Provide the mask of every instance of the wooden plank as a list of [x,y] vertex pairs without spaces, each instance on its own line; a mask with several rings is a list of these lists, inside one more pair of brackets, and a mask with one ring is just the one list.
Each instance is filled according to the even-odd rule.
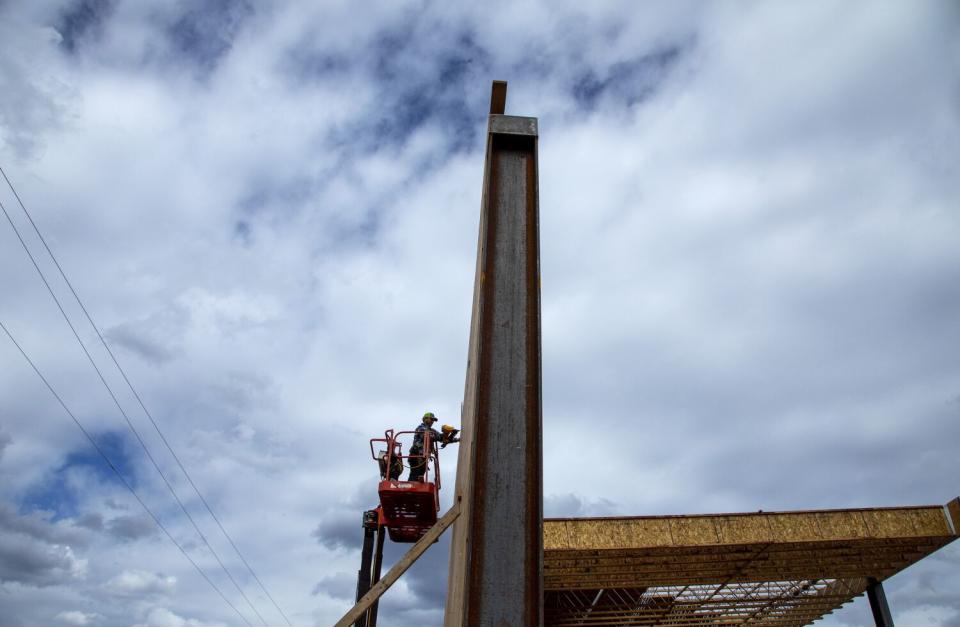
[[463,403],[461,407],[461,441],[459,445],[455,497],[460,504],[462,517],[452,530],[447,593],[444,626],[461,625],[462,612],[465,602],[466,579],[470,564],[467,548],[471,541],[469,520],[471,515],[473,486],[473,462],[475,454],[475,431],[478,383],[478,368],[480,344],[480,325],[483,302],[484,266],[486,257],[488,221],[488,214],[485,208],[488,203],[488,180],[490,176],[491,139],[488,133],[487,147],[483,179],[471,321]]
[[368,608],[384,594],[399,578],[440,536],[457,518],[460,514],[459,502],[456,502],[423,537],[418,540],[404,556],[394,565],[382,579],[378,582],[336,623],[334,627],[350,627],[366,612]]
[[492,115],[501,115],[505,113],[505,104],[507,92],[507,81],[494,80],[492,85],[490,109],[489,113]]

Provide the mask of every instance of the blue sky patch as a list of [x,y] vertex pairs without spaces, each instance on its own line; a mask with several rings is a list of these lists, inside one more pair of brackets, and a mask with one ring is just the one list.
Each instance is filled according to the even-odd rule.
[[449,154],[474,147],[478,139],[477,110],[466,102],[466,94],[459,84],[462,81],[449,82],[441,79],[440,75],[456,75],[464,72],[463,66],[470,62],[451,59],[451,65],[441,66],[441,74],[429,82],[421,82],[402,90],[382,110],[382,114],[362,145],[368,150],[375,151],[384,147],[404,144],[416,130],[429,123],[437,124],[449,139]]
[[670,46],[628,61],[615,63],[604,71],[598,72],[592,69],[583,72],[575,80],[572,87],[572,95],[578,106],[592,111],[604,97],[618,104],[628,107],[647,99],[659,88],[682,54],[682,48],[678,46]]
[[351,60],[347,55],[319,50],[313,50],[307,49],[306,45],[297,45],[283,55],[278,65],[279,71],[290,76],[293,84],[299,84],[305,81],[321,81],[329,77],[345,74],[351,67]]
[[80,0],[62,11],[59,17],[59,22],[54,26],[62,38],[59,44],[62,49],[71,54],[76,53],[83,40],[96,33],[113,9],[113,4],[111,0]]
[[[491,79],[509,80],[506,113],[539,118],[543,333],[544,473],[544,510],[563,516],[645,515],[941,503],[956,496],[960,327],[958,117],[960,23],[951,3],[897,3],[894,9],[820,3],[662,3],[632,10],[616,3],[510,4],[483,11],[453,3],[338,3],[249,1],[0,0],[5,96],[0,99],[0,160],[133,382],[223,525],[290,617],[332,625],[350,602],[362,511],[376,504],[377,473],[365,440],[430,409],[455,426],[462,402]],[[242,622],[156,529],[89,444],[49,423],[50,395],[22,365],[6,371],[0,401],[0,473],[4,477],[0,544],[37,567],[20,594],[0,595],[0,623],[62,624],[67,610],[105,627],[155,622],[223,624]],[[67,333],[18,245],[0,245],[4,292],[0,316],[79,416],[105,402],[82,355],[60,345]],[[98,439],[204,569],[213,564],[124,424],[99,425]],[[922,622],[935,602],[944,627],[955,617],[960,581],[946,566],[960,556],[960,541],[892,580],[899,611]],[[448,552],[443,540],[404,575],[406,583],[380,609],[391,627],[440,624]],[[615,425],[645,421],[656,426],[641,455],[612,428],[591,431],[612,477],[634,475],[662,489],[636,490],[570,470],[566,450],[582,441],[584,414]],[[158,449],[169,478],[240,584],[251,582],[197,497]],[[823,624],[873,624],[861,598]],[[456,449],[446,449],[443,509],[451,502]],[[283,620],[255,589],[249,599],[272,625]],[[0,337],[0,360],[19,359],[7,342]],[[924,572],[944,585],[933,594],[923,585]],[[405,547],[390,544],[388,562]]]
[[489,53],[479,45],[470,30],[464,30],[446,46],[434,51],[429,61],[424,62],[420,53],[410,42],[417,40],[413,23],[407,22],[397,28],[385,31],[374,40],[372,67],[381,87],[379,115],[370,135],[368,149],[375,150],[384,146],[401,145],[419,128],[428,123],[438,124],[450,140],[450,153],[472,148],[477,140],[477,120],[482,118],[484,112],[478,109],[470,86],[480,83],[479,77],[490,73],[491,59]]
[[232,47],[234,39],[242,24],[254,11],[252,5],[245,0],[209,0],[186,12],[167,29],[167,37],[173,48],[180,54],[193,62],[203,72],[212,71]]
[[242,245],[247,246],[251,243],[252,233],[252,228],[250,224],[247,220],[237,220],[234,225],[234,236]]
[[[120,483],[116,475],[100,455],[90,444],[86,443],[79,449],[68,454],[63,464],[25,494],[20,504],[21,511],[26,512],[37,510],[44,510],[54,512],[54,520],[76,516],[79,512],[79,496],[73,486],[72,477],[75,472],[90,473],[101,483]],[[121,433],[113,431],[93,435],[99,447],[133,488],[137,485],[134,469],[134,461],[130,453],[129,443]]]

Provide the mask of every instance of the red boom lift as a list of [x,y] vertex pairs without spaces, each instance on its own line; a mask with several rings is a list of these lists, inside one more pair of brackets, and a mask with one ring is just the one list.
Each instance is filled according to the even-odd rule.
[[[371,456],[378,464],[380,472],[378,488],[380,504],[376,509],[363,512],[364,541],[356,595],[358,602],[380,578],[385,528],[392,541],[400,543],[415,543],[436,523],[439,509],[440,471],[437,444],[429,431],[424,433],[423,453],[419,455],[403,455],[404,441],[407,437],[412,444],[416,432],[387,430],[382,438],[371,438],[370,443]],[[378,602],[375,602],[362,618],[357,620],[354,627],[376,627]],[[425,465],[423,477],[418,481],[404,481],[400,478],[405,468],[419,467]]]
[[[423,453],[419,455],[403,455],[401,436],[409,436],[412,442],[415,431],[403,431],[395,433],[389,429],[383,438],[370,439],[371,454],[380,467],[380,482],[378,488],[381,505],[377,508],[380,525],[387,528],[392,541],[400,543],[414,543],[436,523],[439,508],[440,470],[436,446],[429,431],[424,432]],[[400,479],[404,466],[403,460],[407,460],[407,467],[427,465],[421,481],[404,481]],[[384,446],[378,452],[374,451],[375,442]]]

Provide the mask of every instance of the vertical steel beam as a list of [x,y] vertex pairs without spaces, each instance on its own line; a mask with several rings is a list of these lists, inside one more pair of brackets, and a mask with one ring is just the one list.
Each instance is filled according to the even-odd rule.
[[[374,555],[372,568],[371,585],[374,585],[380,581],[382,569],[384,540],[388,532],[386,527],[378,525],[377,530],[376,545]],[[367,627],[376,627],[377,623],[379,600],[376,600],[371,606],[367,614],[368,623]]]
[[884,591],[881,582],[875,579],[870,579],[867,589],[867,593],[872,613],[877,627],[894,627],[894,625]]
[[543,624],[542,453],[540,292],[538,176],[537,150],[538,130],[536,118],[503,115],[507,84],[495,81],[491,100],[469,352],[462,421],[463,427],[458,463],[457,492],[464,513],[454,527],[445,622],[446,627],[538,627]]
[[[376,520],[376,510],[364,511],[363,518],[363,527],[364,537],[361,555],[361,564],[358,574],[358,579],[356,593],[356,601],[359,602],[369,590],[371,585],[371,569],[376,529],[370,525],[371,519]],[[354,627],[368,627],[367,616],[365,613],[354,623]]]

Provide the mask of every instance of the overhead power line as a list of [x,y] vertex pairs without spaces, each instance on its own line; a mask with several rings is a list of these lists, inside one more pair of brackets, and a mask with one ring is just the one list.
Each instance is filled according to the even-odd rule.
[[57,259],[3,168],[0,166],[0,172],[32,227],[82,311],[87,320],[96,333],[98,338],[128,387],[174,460],[201,502],[250,574],[287,624],[292,627],[290,621],[246,559],[209,504],[163,433],[121,365],[93,320],[82,300]]
[[24,250],[27,254],[74,336],[105,388],[147,457],[173,497],[205,545],[215,558],[221,568],[253,611],[266,626],[266,622],[243,591],[203,533],[155,459],[125,410],[80,336],[46,277],[2,202],[0,202],[0,207],[18,238]]
[[136,492],[132,486],[76,416],[65,403],[46,377],[42,373],[20,344],[16,340],[6,326],[0,320],[0,327],[67,414],[81,431],[109,467],[146,512],[194,568],[234,612],[250,627],[253,626],[247,619],[191,557],[157,516]]
[[[0,201],[0,207],[30,260],[81,348],[103,385],[154,468],[181,509],[205,545],[214,557],[225,574],[251,609],[265,626],[269,625],[240,586],[206,537],[162,470],[121,404],[99,367],[86,346],[28,246],[4,205]],[[118,367],[119,365],[106,343],[53,254],[19,196],[1,167],[0,172],[8,184],[60,272],[86,315],[88,320]],[[186,475],[185,470],[151,415],[151,422],[160,435],[163,441]],[[201,499],[207,507],[208,511],[213,512],[200,494]],[[190,479],[191,486],[199,493],[194,482]],[[128,377],[123,372],[123,377],[130,386]],[[228,537],[231,544],[236,549],[235,543]],[[248,569],[250,565],[241,557]],[[139,401],[140,396],[132,390]],[[217,519],[220,529],[225,532]],[[254,573],[254,577],[259,583],[259,579]]]

